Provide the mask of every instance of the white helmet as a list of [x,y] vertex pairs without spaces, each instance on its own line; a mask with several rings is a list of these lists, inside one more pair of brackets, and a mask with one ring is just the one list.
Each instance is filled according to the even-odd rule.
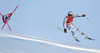
[[68,14],[73,14],[72,11],[69,11]]

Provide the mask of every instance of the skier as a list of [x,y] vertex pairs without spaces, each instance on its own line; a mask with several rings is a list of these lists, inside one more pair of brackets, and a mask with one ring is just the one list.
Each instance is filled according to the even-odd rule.
[[67,15],[64,19],[63,27],[64,25],[64,32],[67,33],[67,30],[65,29],[71,30],[71,32],[73,36],[76,41],[80,42],[77,38],[74,31],[75,30],[85,37],[85,38],[91,40],[95,40],[89,37],[84,33],[77,28],[73,25],[73,18],[76,17],[85,17],[86,15],[85,14],[81,15],[77,15],[72,13],[72,11],[69,11],[68,13],[68,17]]

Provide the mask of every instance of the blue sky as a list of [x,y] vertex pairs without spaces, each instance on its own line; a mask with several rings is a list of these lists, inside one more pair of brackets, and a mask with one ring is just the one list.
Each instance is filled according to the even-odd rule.
[[[40,37],[51,39],[62,41],[76,43],[86,45],[97,47],[100,47],[100,43],[99,40],[100,42],[99,29],[100,25],[99,20],[100,20],[99,16],[100,18],[99,12],[100,12],[99,8],[100,10],[99,4],[100,6],[99,0],[24,0],[26,1],[22,0],[1,0],[0,3],[0,13],[2,13],[4,15],[13,11],[18,4],[19,6],[18,8],[12,16],[10,21],[8,22],[13,32],[17,32],[18,33],[30,35]],[[76,31],[76,35],[81,42],[76,42],[73,37],[70,31],[67,31],[69,32],[65,34],[65,33],[59,30],[55,27],[46,25],[47,24],[53,24],[58,26],[63,29],[63,20],[65,16],[66,16],[68,11],[72,10],[74,14],[78,14],[83,15],[81,14],[86,14],[86,15],[90,20],[91,21],[97,24],[95,25],[94,25],[88,22],[86,18],[80,18],[82,17],[76,18],[75,17],[73,24],[74,22],[74,25],[82,31],[86,33],[89,37],[96,39],[95,41],[92,41],[84,39],[84,37],[77,32]],[[0,28],[2,28],[3,24],[1,15],[0,18],[1,16],[0,23]],[[4,30],[9,30],[7,24],[4,28]]]

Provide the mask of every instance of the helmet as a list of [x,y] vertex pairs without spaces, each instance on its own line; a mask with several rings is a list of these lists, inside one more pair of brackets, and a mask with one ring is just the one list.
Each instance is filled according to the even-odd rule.
[[72,11],[69,11],[68,14],[68,16],[72,16],[73,15]]
[[73,14],[72,11],[69,11],[68,14]]

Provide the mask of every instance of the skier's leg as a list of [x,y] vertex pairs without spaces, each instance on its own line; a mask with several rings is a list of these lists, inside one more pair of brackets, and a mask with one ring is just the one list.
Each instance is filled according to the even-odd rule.
[[67,29],[70,30],[73,36],[76,41],[80,42],[77,38],[75,34],[74,29],[72,25],[70,25],[65,28],[69,28]]
[[93,40],[92,38],[88,37],[85,33],[81,31],[77,28],[74,26],[74,29],[86,38],[86,39]]
[[75,31],[71,31],[71,32],[73,36],[76,41],[80,42],[77,38],[74,32]]

